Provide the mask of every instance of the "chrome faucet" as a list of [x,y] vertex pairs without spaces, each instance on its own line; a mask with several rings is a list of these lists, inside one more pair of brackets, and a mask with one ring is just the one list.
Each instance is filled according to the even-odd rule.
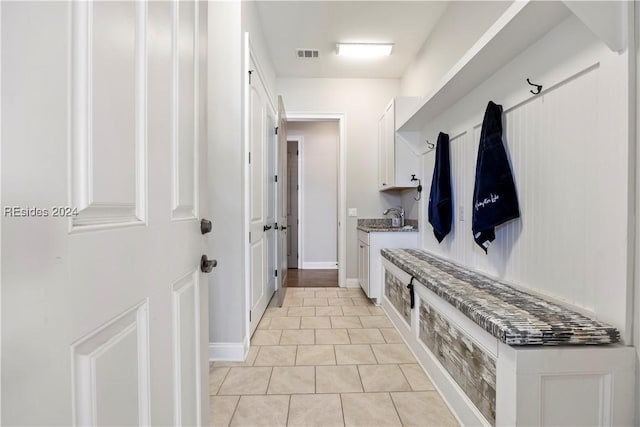
[[[401,207],[397,207],[399,208],[390,208],[386,209],[383,213],[383,215],[386,215],[390,213],[397,215],[395,216],[397,217],[392,219],[392,226],[396,226],[403,227],[405,226],[405,210]],[[400,225],[397,225],[397,219],[399,219]],[[393,220],[395,219],[396,221]]]

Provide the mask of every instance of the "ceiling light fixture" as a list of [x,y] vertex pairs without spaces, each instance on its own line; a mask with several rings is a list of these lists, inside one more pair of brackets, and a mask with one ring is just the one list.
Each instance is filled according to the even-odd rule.
[[343,56],[366,58],[389,56],[394,44],[388,43],[337,43],[336,50],[338,55]]

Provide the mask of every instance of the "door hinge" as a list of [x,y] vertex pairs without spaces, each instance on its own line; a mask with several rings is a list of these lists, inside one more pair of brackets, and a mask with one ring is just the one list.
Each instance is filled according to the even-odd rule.
[[248,162],[250,165],[251,161],[251,154],[249,151],[248,156]]
[[275,175],[274,180],[276,182],[278,182],[278,175]]
[[296,155],[299,155],[299,151],[296,151]]
[[249,319],[251,323],[252,317],[252,313],[253,312],[249,311]]
[[278,271],[276,268],[275,273],[275,277],[279,276],[278,275]]
[[297,223],[299,226],[299,219],[297,219]]
[[252,72],[253,74],[254,70],[248,70],[249,78],[249,84],[251,84],[252,80]]
[[276,125],[275,130],[275,134],[278,135],[279,126],[278,128]]
[[251,242],[251,232],[249,232],[249,242]]

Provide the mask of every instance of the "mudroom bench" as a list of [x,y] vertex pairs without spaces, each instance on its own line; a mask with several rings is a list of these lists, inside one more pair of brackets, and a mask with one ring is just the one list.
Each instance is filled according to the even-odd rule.
[[382,306],[428,373],[434,383],[463,425],[519,426],[578,425],[632,425],[634,413],[633,397],[635,372],[634,349],[619,343],[621,335],[616,328],[568,308],[487,277],[417,249],[382,249],[382,274],[384,289]]

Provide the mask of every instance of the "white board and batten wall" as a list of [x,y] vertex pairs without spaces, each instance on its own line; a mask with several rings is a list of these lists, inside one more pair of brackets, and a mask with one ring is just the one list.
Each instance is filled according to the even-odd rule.
[[[436,140],[439,131],[450,134],[454,221],[452,233],[439,245],[424,218],[429,197],[421,199],[421,242],[423,248],[437,255],[478,271],[575,306],[620,329],[625,340],[629,338],[628,259],[628,166],[629,144],[627,107],[629,90],[627,56],[613,53],[602,43],[575,17],[571,16],[460,101],[425,125],[419,134],[422,139]],[[504,139],[511,162],[519,198],[521,218],[498,228],[497,237],[486,256],[473,240],[471,230],[472,200],[477,152],[484,110],[489,99],[504,106]],[[428,188],[435,158],[433,152],[422,155],[423,173]],[[526,77],[544,86],[543,94],[536,96],[530,95]]]

